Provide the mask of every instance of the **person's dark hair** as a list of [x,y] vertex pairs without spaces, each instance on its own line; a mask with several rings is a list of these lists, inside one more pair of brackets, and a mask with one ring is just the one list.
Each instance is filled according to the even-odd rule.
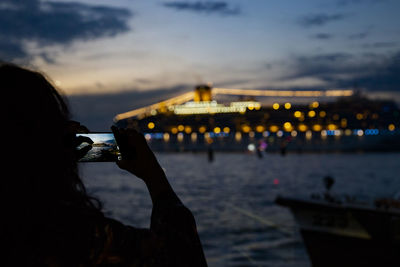
[[44,260],[48,262],[57,259],[63,259],[65,266],[71,266],[79,262],[85,261],[88,253],[87,249],[91,246],[92,219],[102,215],[100,202],[88,194],[79,176],[76,159],[74,155],[75,149],[71,141],[72,134],[69,124],[70,114],[64,98],[59,94],[55,88],[41,73],[16,66],[12,64],[0,63],[0,87],[2,98],[1,108],[3,120],[3,138],[2,142],[3,152],[2,177],[0,193],[0,206],[2,214],[0,233],[1,239],[8,247],[2,260],[6,259],[15,266],[35,266]]

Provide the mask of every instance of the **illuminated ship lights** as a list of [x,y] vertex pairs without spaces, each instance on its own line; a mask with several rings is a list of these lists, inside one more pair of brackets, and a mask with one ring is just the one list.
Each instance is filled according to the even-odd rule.
[[174,112],[174,114],[179,115],[203,114],[227,113],[245,113],[247,109],[256,109],[256,110],[261,108],[261,103],[252,101],[240,102],[231,102],[229,106],[227,106],[220,104],[215,101],[209,101],[195,102],[191,101],[186,103],[182,105],[178,105],[170,106],[169,110]]
[[[234,137],[235,140],[238,141],[245,137],[254,138],[263,137],[282,138],[291,136],[293,138],[298,137],[299,133],[297,131],[285,132],[280,130],[276,132],[265,131],[261,133],[258,133],[251,131],[247,133],[237,132],[232,132],[228,133],[224,132],[210,132],[198,133],[194,132],[190,134],[186,134],[183,132],[179,132],[175,134],[168,133],[154,132],[148,132],[144,133],[145,137],[149,141],[153,139],[158,140],[164,140],[165,142],[169,142],[172,136],[175,136],[182,141],[185,135],[190,137],[193,143],[197,141],[198,137],[211,138],[225,138]],[[346,135],[347,136],[354,136],[358,137],[367,136],[376,136],[382,134],[388,134],[393,133],[393,131],[374,129],[348,129],[344,130],[324,130],[317,132],[308,131],[304,133],[306,138],[308,137],[311,138],[313,134],[318,134],[321,138],[325,138],[328,136],[334,136],[338,137]]]
[[349,96],[353,95],[353,90],[325,90],[327,91],[319,90],[309,90],[305,91],[289,90],[259,90],[239,89],[217,88],[213,88],[213,94],[236,95],[259,96],[283,97],[330,97]]
[[[309,90],[305,91],[285,90],[257,90],[239,89],[217,88],[205,87],[209,90],[206,93],[197,91],[193,92],[189,92],[145,107],[118,114],[114,119],[115,122],[133,117],[142,118],[150,115],[154,115],[160,112],[164,113],[172,110],[176,115],[194,114],[236,113],[237,112],[242,113],[246,111],[245,107],[250,110],[254,109],[258,109],[262,106],[257,102],[250,102],[246,101],[242,102],[233,102],[228,107],[211,100],[212,96],[217,95],[233,95],[269,97],[332,97],[349,96],[353,95],[353,90]],[[291,104],[285,102],[284,109],[291,109]],[[279,104],[275,103],[273,109],[279,109]],[[200,96],[199,94],[204,94]]]

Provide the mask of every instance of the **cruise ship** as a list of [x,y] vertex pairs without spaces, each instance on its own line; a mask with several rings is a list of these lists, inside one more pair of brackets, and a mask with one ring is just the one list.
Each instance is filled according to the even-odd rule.
[[[116,124],[123,127],[133,127],[144,133],[147,140],[155,151],[200,151],[210,149],[225,151],[236,151],[299,152],[307,152],[394,151],[400,150],[400,111],[395,102],[388,100],[372,100],[353,90],[300,90],[296,91],[288,90],[249,90],[218,88],[213,88],[209,85],[197,85],[194,91],[148,106],[119,114],[115,118]],[[238,98],[234,101],[220,103],[215,99],[215,95],[224,95]],[[292,98],[313,99],[305,104],[295,104],[286,100]],[[273,101],[274,103],[266,105],[256,99],[266,97],[270,100],[285,99],[285,101]]]

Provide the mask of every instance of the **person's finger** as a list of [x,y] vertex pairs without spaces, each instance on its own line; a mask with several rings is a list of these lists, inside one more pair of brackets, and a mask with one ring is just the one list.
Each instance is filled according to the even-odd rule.
[[117,164],[119,168],[123,169],[127,169],[126,168],[127,165],[125,160],[119,160],[115,163]]
[[134,169],[134,163],[130,160],[126,160],[123,159],[116,161],[117,166],[122,169],[126,170],[130,170]]
[[76,121],[72,120],[69,120],[68,123],[68,127],[71,128],[75,128],[79,127],[80,123]]
[[89,133],[89,129],[85,126],[76,121],[71,120],[69,121],[68,122],[68,126],[69,132],[74,133]]
[[142,153],[146,147],[144,146],[148,145],[142,140],[145,140],[143,135],[134,129],[128,128],[118,128],[112,125],[111,129],[113,132],[120,149],[123,158],[129,160],[136,159],[136,155]]
[[83,143],[93,144],[94,142],[90,138],[86,136],[80,136],[82,135],[78,136],[74,139],[74,146],[77,147]]
[[134,129],[129,129],[125,130],[125,132],[128,136],[130,138],[128,139],[132,145],[138,146],[139,145],[144,145],[145,143],[145,138],[143,134],[139,132]]
[[76,156],[78,160],[84,157],[92,148],[92,146],[90,145],[88,145],[78,150],[76,150]]
[[77,137],[78,141],[82,142],[81,143],[85,142],[89,144],[93,144],[94,142],[92,139],[86,136],[79,136]]
[[79,127],[77,129],[77,133],[89,133],[89,129],[85,126],[83,125],[79,125]]

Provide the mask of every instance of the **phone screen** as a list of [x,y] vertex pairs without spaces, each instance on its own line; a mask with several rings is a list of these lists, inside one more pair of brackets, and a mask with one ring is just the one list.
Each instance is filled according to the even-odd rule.
[[92,143],[88,140],[81,143],[77,148],[78,150],[87,151],[78,161],[81,162],[114,162],[120,159],[121,155],[115,139],[113,133],[80,133],[75,135],[77,137],[81,136],[89,138],[94,143]]

